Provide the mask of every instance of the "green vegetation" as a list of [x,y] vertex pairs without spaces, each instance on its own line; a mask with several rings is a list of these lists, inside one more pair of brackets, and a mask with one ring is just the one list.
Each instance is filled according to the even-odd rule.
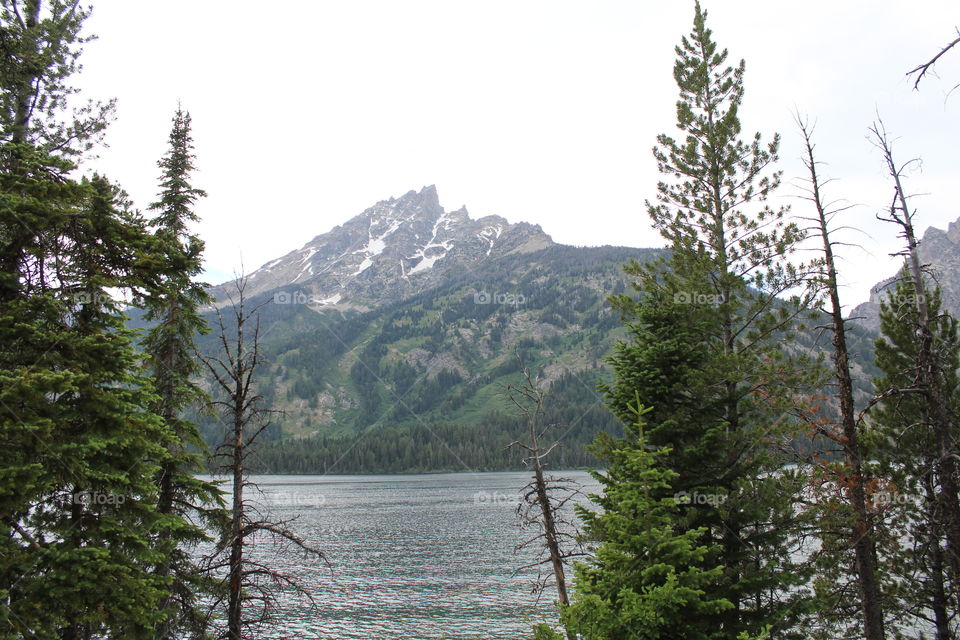
[[168,431],[174,435],[156,478],[158,489],[157,509],[161,514],[177,516],[170,520],[176,525],[161,533],[156,545],[163,558],[156,568],[156,575],[171,579],[170,594],[162,604],[166,622],[161,635],[172,637],[188,632],[203,633],[206,614],[199,608],[199,597],[215,587],[215,583],[200,566],[192,551],[193,546],[209,539],[204,527],[212,527],[221,514],[220,492],[214,484],[197,480],[195,474],[204,468],[204,458],[194,450],[204,451],[197,424],[183,417],[186,410],[203,406],[209,401],[195,381],[201,369],[194,356],[194,336],[209,331],[197,309],[210,301],[201,284],[194,281],[201,271],[203,241],[188,232],[188,225],[198,219],[193,210],[196,199],[206,194],[189,184],[194,165],[190,115],[178,108],[173,120],[168,153],[157,163],[162,170],[160,199],[149,207],[156,215],[149,222],[154,233],[157,255],[152,256],[154,285],[142,301],[147,319],[154,323],[142,342],[146,364],[150,369],[157,395],[152,410],[162,418]]
[[[697,2],[693,30],[678,46],[674,75],[680,90],[676,119],[682,141],[662,134],[654,151],[662,175],[656,204],[647,206],[654,225],[670,243],[669,257],[647,264],[629,263],[636,294],[613,297],[629,331],[609,359],[616,378],[604,387],[611,408],[629,427],[621,440],[600,434],[595,449],[609,472],[597,475],[605,490],[593,499],[599,510],[582,512],[595,556],[577,567],[573,603],[559,612],[565,631],[593,639],[686,637],[734,640],[747,637],[884,639],[884,624],[900,637],[934,626],[938,640],[953,638],[958,587],[953,527],[955,436],[943,437],[946,423],[955,433],[957,352],[956,322],[941,311],[939,294],[923,292],[920,277],[910,211],[884,134],[877,134],[898,193],[889,217],[901,227],[912,261],[891,301],[883,306],[882,327],[888,341],[878,341],[879,409],[856,418],[842,318],[833,317],[841,391],[837,400],[817,405],[818,389],[827,379],[817,359],[797,348],[796,328],[825,288],[838,314],[836,273],[825,279],[823,265],[795,266],[789,260],[804,236],[796,225],[764,203],[780,181],[773,169],[779,138],[764,146],[759,135],[740,140],[744,65],[727,67]],[[827,249],[830,245],[816,174],[812,172],[814,196]],[[858,438],[868,445],[869,470],[861,470]],[[534,637],[561,637],[541,625]],[[807,130],[810,168],[816,167]],[[796,290],[805,298],[785,297]]]
[[64,114],[83,39],[78,33],[89,12],[66,3],[4,2],[0,11],[3,32],[3,95],[0,116],[0,361],[0,527],[0,638],[154,638],[154,628],[165,621],[159,603],[167,596],[168,581],[152,568],[167,561],[157,538],[184,525],[176,515],[159,512],[154,481],[177,437],[153,410],[157,399],[152,381],[139,366],[133,340],[110,290],[121,289],[139,296],[153,288],[155,271],[148,265],[157,248],[145,222],[132,209],[124,193],[104,177],[77,178],[77,161],[105,127],[112,106],[92,104],[78,114]]
[[[610,292],[625,288],[621,264],[639,253],[635,249],[552,247],[533,254],[510,256],[484,268],[481,274],[464,274],[406,301],[363,313],[316,312],[301,305],[267,305],[260,311],[264,351],[268,364],[258,381],[271,403],[287,412],[283,424],[267,436],[272,442],[292,437],[310,451],[338,436],[353,441],[360,433],[390,433],[431,425],[460,425],[468,432],[496,422],[509,408],[503,391],[519,374],[516,356],[521,355],[531,370],[545,372],[550,390],[549,420],[574,431],[591,430],[586,442],[601,429],[618,429],[616,418],[604,408],[596,386],[605,374],[604,358],[623,329],[605,301]],[[475,303],[474,294],[482,289],[514,292],[525,301],[517,306]],[[197,416],[207,443],[217,442],[222,432],[214,421]],[[216,349],[216,340],[206,335],[198,340],[200,351],[207,354]],[[479,446],[492,449],[501,438],[490,435]],[[501,468],[494,453],[484,467]],[[639,252],[643,259],[660,254],[652,250]],[[295,468],[282,464],[275,471],[290,471]],[[380,471],[398,468],[387,461]],[[344,471],[354,471],[360,467],[351,463]],[[270,297],[252,298],[253,305]],[[542,277],[548,267],[551,278]]]
[[[680,91],[676,119],[682,142],[662,134],[654,153],[665,180],[658,186],[658,202],[647,207],[654,225],[671,244],[669,258],[644,265],[632,262],[626,270],[636,278],[636,298],[623,294],[613,299],[627,322],[629,341],[619,343],[611,359],[617,381],[605,388],[612,408],[623,421],[632,422],[642,407],[650,407],[643,417],[649,425],[645,438],[628,438],[605,448],[617,451],[651,446],[668,451],[659,457],[659,471],[672,479],[648,486],[646,465],[636,464],[620,478],[607,480],[606,511],[626,509],[642,487],[660,504],[677,493],[708,502],[675,508],[668,519],[675,533],[696,531],[697,559],[666,556],[648,562],[676,566],[681,575],[704,562],[704,572],[695,583],[708,607],[689,606],[687,590],[668,588],[661,610],[675,611],[692,636],[734,639],[742,633],[759,634],[771,625],[782,634],[796,626],[807,592],[808,570],[790,555],[805,525],[794,509],[803,485],[802,473],[786,470],[775,444],[799,431],[784,415],[790,410],[792,395],[815,387],[817,368],[806,357],[792,362],[780,346],[804,306],[800,300],[779,297],[801,283],[787,259],[802,237],[797,227],[785,219],[786,210],[763,206],[780,181],[773,167],[780,138],[763,145],[759,134],[743,140],[738,116],[743,94],[744,63],[735,68],[725,66],[726,52],[718,49],[698,4],[692,34],[682,39],[674,72]],[[600,535],[594,572],[613,582],[618,568],[599,563],[608,547],[623,542]],[[622,596],[607,591],[608,606],[615,607]],[[629,631],[647,630],[640,616]],[[627,637],[613,630],[594,637]]]
[[637,402],[627,408],[634,416],[626,437],[620,441],[603,436],[596,445],[600,458],[609,465],[606,474],[592,474],[602,483],[602,493],[593,497],[598,511],[580,510],[588,538],[603,541],[591,562],[577,566],[575,602],[561,614],[567,628],[581,637],[626,640],[633,638],[655,639],[669,637],[703,640],[716,637],[715,617],[735,607],[729,600],[718,594],[717,585],[723,581],[724,566],[713,561],[721,551],[717,545],[705,540],[706,527],[683,529],[676,527],[678,474],[657,459],[670,455],[670,448],[650,450],[644,431],[646,410]]

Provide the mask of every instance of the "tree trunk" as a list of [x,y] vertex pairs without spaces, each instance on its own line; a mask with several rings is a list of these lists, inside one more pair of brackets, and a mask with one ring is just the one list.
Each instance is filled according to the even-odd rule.
[[875,542],[871,533],[872,525],[866,502],[861,450],[859,444],[845,327],[839,296],[835,260],[829,233],[827,214],[822,200],[810,132],[801,121],[800,126],[805,142],[806,162],[811,178],[811,199],[817,211],[817,218],[823,245],[833,338],[835,373],[838,380],[844,460],[852,481],[850,499],[854,514],[852,534],[865,640],[884,640],[885,634],[880,587],[877,575],[877,559]]
[[546,484],[541,463],[537,460],[535,470],[535,477],[538,500],[543,514],[546,541],[557,585],[558,599],[562,607],[569,606],[569,601],[565,581],[565,576],[552,507],[547,491]]
[[930,549],[930,574],[928,578],[931,590],[930,601],[930,607],[933,613],[935,629],[935,640],[952,640],[949,624],[950,616],[948,611],[949,597],[944,575],[944,557],[941,545],[942,536],[938,527],[935,523],[935,517],[937,497],[936,492],[929,474],[924,481],[927,509],[927,519],[928,523],[925,529],[926,541]]
[[958,497],[957,470],[951,434],[951,423],[942,387],[942,371],[933,351],[933,340],[928,306],[923,295],[924,285],[918,251],[918,244],[912,222],[912,216],[901,184],[900,173],[893,161],[892,153],[884,137],[883,146],[887,163],[896,187],[896,198],[903,215],[901,225],[908,249],[908,265],[916,293],[915,303],[919,317],[918,329],[920,350],[917,363],[920,370],[920,377],[926,392],[930,422],[936,442],[938,459],[935,469],[939,486],[939,501],[946,519],[945,528],[947,544],[945,552],[948,570],[951,578],[953,595],[960,608],[960,501]]
[[[34,76],[23,79],[19,84],[15,98],[15,107],[13,127],[11,133],[11,142],[15,144],[24,142],[28,139],[32,112],[32,105],[34,97],[33,82],[40,82],[39,78]],[[32,31],[38,26],[42,0],[28,0],[23,21],[24,31]],[[31,48],[31,55],[39,57],[36,41]]]
[[231,526],[231,549],[229,565],[228,639],[233,640],[241,640],[242,612],[242,602],[241,598],[243,559],[243,439],[244,426],[243,421],[238,419],[234,424],[232,521]]
[[[4,234],[8,238],[0,251],[0,272],[10,275],[0,280],[0,302],[11,302],[17,298],[20,290],[19,280],[25,260],[25,249],[32,236],[32,231],[20,221],[15,219],[9,224],[5,225]],[[18,82],[15,91],[13,121],[10,134],[10,143],[21,144],[28,140],[29,135],[31,109],[30,108],[33,92],[32,81],[39,81],[34,77]],[[32,30],[38,25],[41,4],[39,0],[27,3],[23,24],[26,29]],[[19,160],[14,155],[9,166],[4,168],[15,176],[22,171]],[[36,42],[31,48],[35,57]]]

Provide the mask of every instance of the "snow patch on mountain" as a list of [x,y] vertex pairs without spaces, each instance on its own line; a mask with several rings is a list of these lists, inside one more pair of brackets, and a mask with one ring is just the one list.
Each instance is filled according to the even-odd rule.
[[[437,243],[436,241],[442,226],[445,231],[452,221],[452,217],[448,213],[444,212],[433,225],[431,238],[425,246],[417,250],[413,255],[407,258],[413,260],[418,258],[421,260],[405,275],[413,275],[431,269],[438,261],[446,256],[448,251],[454,246],[454,242],[447,240]],[[440,251],[431,251],[435,249],[440,249]]]
[[485,255],[489,256],[490,255],[494,247],[495,242],[500,236],[503,230],[501,225],[487,226],[480,232],[476,234],[478,238],[487,241],[489,245]]
[[321,306],[332,305],[339,303],[342,299],[342,294],[338,293],[331,296],[317,301],[317,304]]
[[391,223],[387,230],[378,236],[374,237],[372,230],[374,225],[374,220],[372,217],[370,223],[368,230],[368,241],[365,247],[354,252],[356,254],[365,254],[365,257],[356,270],[352,275],[354,276],[358,275],[369,268],[374,264],[373,258],[382,253],[387,246],[386,238],[395,232],[401,226],[404,221],[403,219],[395,220]]

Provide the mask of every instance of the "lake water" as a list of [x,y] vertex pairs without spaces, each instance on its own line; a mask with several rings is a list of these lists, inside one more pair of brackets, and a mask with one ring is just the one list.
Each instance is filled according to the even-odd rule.
[[[281,553],[266,543],[253,556],[297,577],[313,594],[317,607],[291,599],[283,601],[280,626],[262,630],[263,638],[361,639],[365,640],[518,639],[528,637],[533,623],[556,621],[553,587],[537,598],[530,591],[536,568],[514,576],[516,567],[535,560],[535,551],[515,552],[516,543],[536,532],[519,529],[516,506],[529,472],[369,476],[256,476],[262,495],[250,495],[276,519],[299,518],[289,526],[327,555],[330,565],[308,561],[293,552]],[[585,472],[556,472],[580,482],[588,492],[598,491],[597,483]]]

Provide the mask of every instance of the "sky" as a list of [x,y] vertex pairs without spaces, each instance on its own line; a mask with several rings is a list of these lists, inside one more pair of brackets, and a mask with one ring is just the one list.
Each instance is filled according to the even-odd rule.
[[[142,209],[154,199],[172,117],[179,101],[192,115],[197,168],[193,183],[210,194],[197,205],[199,235],[206,241],[206,279],[216,284],[294,250],[381,200],[434,184],[447,211],[465,205],[473,218],[494,214],[539,225],[558,242],[577,245],[664,246],[646,215],[645,201],[655,199],[658,175],[651,151],[659,133],[674,133],[676,89],[672,76],[674,47],[692,26],[693,0],[482,0],[291,0],[281,3],[209,0],[95,0],[86,30],[99,36],[86,47],[78,85],[85,97],[118,100],[117,117],[93,167],[121,184]],[[930,58],[958,34],[960,6],[955,0],[808,0],[788,3],[753,0],[702,0],[716,41],[729,50],[731,64],[746,59],[746,92],[741,114],[744,133],[781,134],[782,185],[771,204],[790,205],[797,216],[811,213],[800,196],[804,171],[794,113],[800,112],[816,123],[817,154],[830,178],[827,197],[854,206],[839,219],[852,228],[838,239],[857,245],[841,251],[842,300],[848,308],[866,299],[871,285],[896,272],[897,232],[875,220],[893,195],[881,157],[866,137],[879,113],[895,140],[894,154],[902,162],[919,157],[906,178],[921,230],[960,219],[959,92],[949,93],[960,80],[960,48],[947,54],[916,92],[905,72]]]

